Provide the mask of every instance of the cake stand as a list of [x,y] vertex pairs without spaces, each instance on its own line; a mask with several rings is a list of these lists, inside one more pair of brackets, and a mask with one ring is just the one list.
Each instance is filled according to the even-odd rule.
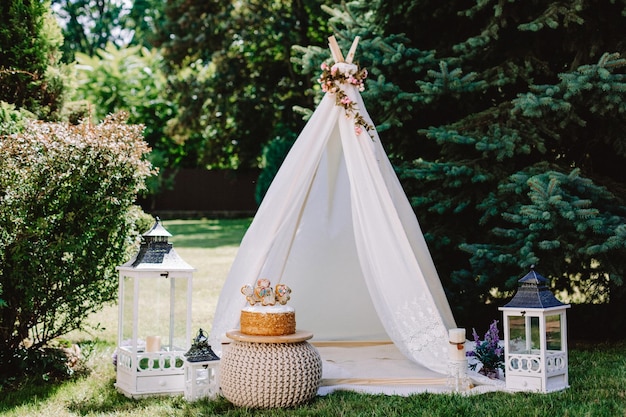
[[314,334],[304,331],[297,331],[293,335],[277,336],[255,336],[243,334],[238,330],[233,330],[226,333],[227,337],[234,340],[222,354],[220,369],[220,388],[225,398],[237,406],[256,408],[282,408],[295,406],[314,398],[321,383],[322,370],[322,361],[317,349],[307,342]]

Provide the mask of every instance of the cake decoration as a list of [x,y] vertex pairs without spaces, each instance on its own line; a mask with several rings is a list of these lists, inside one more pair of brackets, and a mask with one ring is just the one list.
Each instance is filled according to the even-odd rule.
[[290,297],[291,289],[287,286],[283,284],[277,284],[275,288],[275,295],[276,301],[280,303],[281,305],[285,305],[290,299]]
[[262,278],[258,280],[255,287],[251,285],[244,285],[241,290],[249,304],[241,310],[240,323],[242,333],[245,334],[259,336],[277,336],[293,334],[296,330],[295,311],[292,307],[286,305],[290,298],[291,290],[289,287],[283,284],[277,284],[273,290],[269,279]]
[[258,303],[262,304],[264,306],[274,306],[278,301],[282,306],[286,304],[290,298],[291,290],[286,284],[277,284],[274,291],[274,289],[272,289],[270,280],[263,278],[258,280],[255,287],[249,284],[245,285],[241,288],[241,293],[245,295],[248,302],[252,307]]

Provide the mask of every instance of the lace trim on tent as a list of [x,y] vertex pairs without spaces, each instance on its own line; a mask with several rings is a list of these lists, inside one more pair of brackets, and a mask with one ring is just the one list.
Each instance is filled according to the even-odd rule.
[[[402,341],[402,345],[407,349],[410,357],[415,358],[419,357],[424,358],[424,353],[429,356],[436,362],[443,363],[447,361],[447,345],[441,341],[447,341],[447,336],[445,327],[442,322],[438,311],[432,306],[432,301],[428,301],[424,295],[419,299],[415,299],[408,301],[394,312],[394,316],[391,321],[397,323],[396,332],[396,336]],[[420,326],[415,326],[417,322]]]

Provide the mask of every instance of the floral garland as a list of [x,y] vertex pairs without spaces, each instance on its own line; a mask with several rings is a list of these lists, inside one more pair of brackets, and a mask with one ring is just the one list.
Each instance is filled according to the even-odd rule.
[[346,72],[340,71],[336,63],[332,67],[325,63],[321,63],[321,67],[322,73],[318,81],[321,85],[322,90],[326,93],[335,95],[336,105],[344,107],[346,115],[346,117],[353,116],[355,121],[355,132],[357,136],[361,134],[364,128],[368,133],[374,131],[374,126],[370,125],[357,110],[357,104],[349,98],[339,84],[349,84],[354,86],[361,92],[365,90],[364,81],[367,77],[368,73],[365,68]]

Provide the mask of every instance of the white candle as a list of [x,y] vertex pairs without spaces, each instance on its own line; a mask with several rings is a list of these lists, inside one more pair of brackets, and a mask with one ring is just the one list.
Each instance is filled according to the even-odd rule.
[[466,332],[464,328],[457,328],[453,329],[449,329],[449,341],[453,343],[465,343],[466,339]]
[[464,345],[453,343],[455,344],[450,344],[449,349],[449,355],[451,360],[460,361],[465,360],[466,358],[466,353]]
[[465,344],[466,339],[465,336],[465,328],[456,328],[454,329],[449,329],[449,355],[451,360],[461,361],[466,359]]
[[146,352],[157,352],[161,350],[161,337],[159,336],[147,336],[146,339]]

